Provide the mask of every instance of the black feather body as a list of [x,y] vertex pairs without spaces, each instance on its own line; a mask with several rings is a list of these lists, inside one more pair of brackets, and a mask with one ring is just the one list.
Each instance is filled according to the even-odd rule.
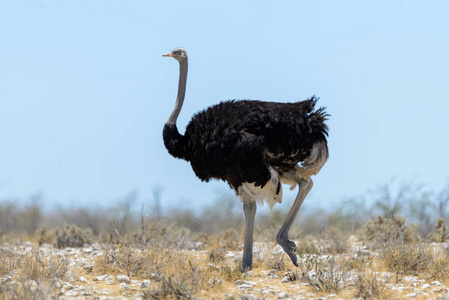
[[164,143],[170,154],[176,157],[190,161],[195,174],[204,182],[214,178],[226,181],[236,190],[244,182],[253,183],[257,186],[264,186],[270,178],[269,165],[281,174],[293,168],[299,163],[303,162],[310,154],[314,143],[323,142],[326,146],[327,127],[325,123],[327,116],[323,108],[315,109],[315,105],[318,98],[313,97],[308,100],[292,103],[267,102],[254,100],[226,101],[210,107],[196,114],[187,126],[184,136],[180,134],[175,125],[166,125],[163,131]]

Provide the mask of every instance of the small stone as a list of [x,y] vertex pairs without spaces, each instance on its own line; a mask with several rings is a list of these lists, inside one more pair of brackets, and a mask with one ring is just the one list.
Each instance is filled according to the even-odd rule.
[[233,283],[237,286],[245,285],[249,285],[253,286],[257,284],[254,282],[248,281],[238,280],[237,280]]
[[288,294],[287,293],[282,291],[283,292],[279,292],[277,296],[278,296],[278,299],[285,299],[289,298]]
[[78,296],[79,292],[77,291],[79,290],[73,289],[68,291],[63,295],[70,297],[74,297]]
[[83,249],[84,253],[90,253],[94,250],[91,248],[87,248]]
[[129,288],[126,283],[121,283],[120,282],[119,287],[126,289],[130,289]]
[[112,285],[115,283],[111,280],[108,280],[104,283],[107,285]]
[[133,286],[140,286],[141,284],[141,282],[137,280],[132,280],[130,281]]
[[404,296],[408,298],[411,297],[416,297],[419,295],[416,293],[412,293]]
[[1,284],[7,283],[12,281],[12,277],[8,275],[9,276],[4,277],[1,281]]
[[251,294],[243,294],[241,297],[242,300],[257,300],[260,298],[256,296]]
[[130,278],[128,276],[124,275],[118,275],[116,278],[117,281],[119,282],[128,283],[130,282]]
[[88,281],[86,277],[82,276],[78,277],[78,280],[82,282],[87,282]]
[[141,288],[149,288],[151,284],[151,281],[149,280],[143,280],[141,286]]
[[53,287],[57,288],[61,288],[63,285],[63,281],[57,278],[52,278],[50,282],[50,285]]
[[442,286],[442,283],[438,281],[434,281],[430,283],[433,285],[436,286]]
[[429,285],[431,284],[425,284],[420,288],[425,289],[432,287]]
[[94,277],[94,281],[104,281],[108,279],[108,275],[100,275],[102,276],[98,276]]
[[413,276],[406,276],[402,278],[402,281],[410,282],[414,282],[417,281],[417,277]]
[[272,290],[264,288],[263,288],[259,290],[261,292],[259,293],[266,294],[272,294],[276,293]]

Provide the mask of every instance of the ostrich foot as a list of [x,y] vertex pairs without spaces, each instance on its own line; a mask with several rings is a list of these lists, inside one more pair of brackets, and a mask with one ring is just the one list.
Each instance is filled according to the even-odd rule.
[[252,260],[248,261],[248,260],[243,259],[242,264],[242,272],[246,272],[251,270],[252,268],[252,264],[253,264]]
[[298,267],[296,252],[297,248],[296,244],[292,241],[287,239],[288,238],[283,238],[279,236],[276,239],[278,243],[284,250],[289,256],[293,264]]
[[252,257],[244,257],[242,261],[242,272],[246,272],[252,269]]

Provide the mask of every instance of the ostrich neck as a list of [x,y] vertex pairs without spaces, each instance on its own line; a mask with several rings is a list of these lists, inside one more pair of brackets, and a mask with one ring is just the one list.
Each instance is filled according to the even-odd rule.
[[178,88],[178,92],[176,100],[175,106],[168,120],[167,119],[166,125],[169,125],[176,126],[176,122],[182,107],[184,101],[186,89],[186,85],[188,66],[188,61],[186,57],[185,59],[181,60],[180,63],[180,71]]

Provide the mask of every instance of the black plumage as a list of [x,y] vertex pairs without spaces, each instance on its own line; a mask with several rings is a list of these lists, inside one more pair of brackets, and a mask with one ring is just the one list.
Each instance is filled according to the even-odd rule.
[[263,187],[270,178],[269,165],[282,174],[291,169],[307,157],[316,141],[326,141],[327,127],[324,122],[327,116],[323,109],[314,110],[317,98],[313,96],[310,100],[293,103],[266,102],[253,100],[225,101],[210,107],[194,115],[187,127],[184,135],[180,135],[175,125],[166,124],[163,131],[164,142],[166,147],[171,155],[189,161],[197,177],[204,181],[208,181],[214,178],[226,181],[236,190],[245,182],[253,183],[257,186]]
[[281,181],[294,187],[298,185],[298,194],[290,211],[276,238],[276,239],[297,267],[296,244],[288,239],[288,232],[305,198],[313,185],[311,176],[316,175],[328,159],[326,113],[323,108],[314,109],[318,99],[314,96],[307,100],[293,103],[264,102],[255,100],[225,101],[197,113],[187,125],[184,136],[180,134],[176,126],[176,122],[184,101],[188,64],[186,50],[179,48],[164,56],[176,58],[180,64],[180,73],[177,99],[173,110],[163,129],[164,144],[172,156],[189,161],[196,176],[205,181],[215,178],[228,182],[242,200],[245,214],[245,235],[242,266],[245,270],[252,268],[252,252],[254,221],[256,210],[256,202],[267,200],[271,207],[282,199]]

